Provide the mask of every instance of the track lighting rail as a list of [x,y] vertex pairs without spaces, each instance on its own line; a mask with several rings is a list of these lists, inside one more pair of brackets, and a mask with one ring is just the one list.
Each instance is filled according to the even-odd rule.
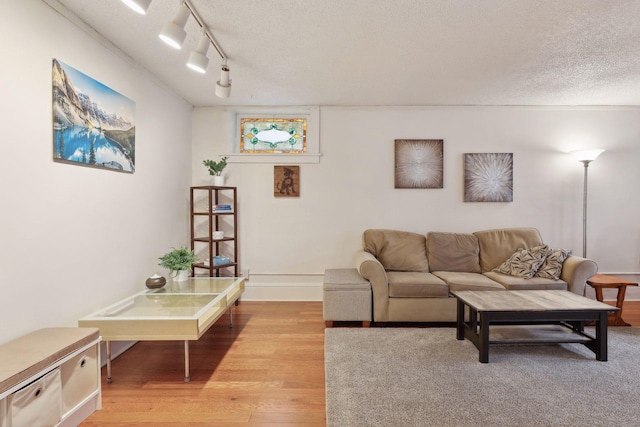
[[[170,46],[176,49],[180,49],[185,39],[186,35],[185,26],[188,20],[189,16],[193,17],[202,30],[202,36],[196,50],[191,52],[187,65],[191,69],[201,73],[205,73],[209,62],[207,55],[209,45],[206,40],[213,46],[221,58],[222,62],[220,70],[220,80],[216,81],[215,94],[221,98],[229,98],[231,90],[231,83],[229,66],[227,64],[227,56],[215,39],[205,23],[193,5],[190,0],[181,0],[180,6],[173,20],[166,23],[159,35],[162,40]],[[123,0],[121,1],[138,13],[145,15],[152,1],[153,0]]]
[[190,10],[191,14],[201,28],[203,32],[210,41],[213,46],[218,53],[222,60],[226,63],[227,57],[224,52],[215,39],[202,19],[195,8],[189,0],[183,0],[183,2],[187,7]]

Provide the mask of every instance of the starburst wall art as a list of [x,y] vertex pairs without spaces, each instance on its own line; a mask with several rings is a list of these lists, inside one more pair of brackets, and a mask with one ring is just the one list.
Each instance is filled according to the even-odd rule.
[[468,153],[464,155],[464,202],[513,202],[513,153]]
[[395,140],[395,188],[443,188],[443,140]]

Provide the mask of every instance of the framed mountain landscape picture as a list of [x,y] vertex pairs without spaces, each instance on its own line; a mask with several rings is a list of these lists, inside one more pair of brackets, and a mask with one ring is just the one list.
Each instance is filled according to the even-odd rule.
[[111,170],[128,173],[135,173],[135,102],[61,61],[53,59],[52,75],[53,105],[53,160],[57,162]]

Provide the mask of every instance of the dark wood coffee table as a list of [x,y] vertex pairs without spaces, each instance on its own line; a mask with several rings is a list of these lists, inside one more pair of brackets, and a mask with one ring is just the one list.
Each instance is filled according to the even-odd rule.
[[[551,290],[528,290],[526,291],[450,291],[457,300],[457,340],[467,338],[478,348],[480,362],[489,363],[489,346],[493,344],[508,343],[581,343],[594,352],[598,361],[607,361],[607,313],[620,309],[567,291]],[[584,331],[585,322],[595,321],[595,337]],[[496,331],[495,325],[510,325],[510,328],[502,327]],[[465,322],[465,307],[468,308],[468,320]]]

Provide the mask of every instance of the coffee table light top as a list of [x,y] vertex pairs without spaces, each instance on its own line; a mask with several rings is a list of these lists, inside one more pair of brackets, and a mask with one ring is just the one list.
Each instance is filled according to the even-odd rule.
[[450,291],[455,297],[479,312],[486,311],[538,311],[561,310],[566,311],[579,310],[617,311],[619,309],[610,305],[600,302],[563,290],[527,290],[523,291]]
[[147,289],[113,304],[79,320],[79,326],[99,328],[104,340],[194,340],[199,338],[241,294],[244,289],[244,278],[216,278],[204,277],[202,278],[192,278],[184,282],[171,282],[161,289]]

